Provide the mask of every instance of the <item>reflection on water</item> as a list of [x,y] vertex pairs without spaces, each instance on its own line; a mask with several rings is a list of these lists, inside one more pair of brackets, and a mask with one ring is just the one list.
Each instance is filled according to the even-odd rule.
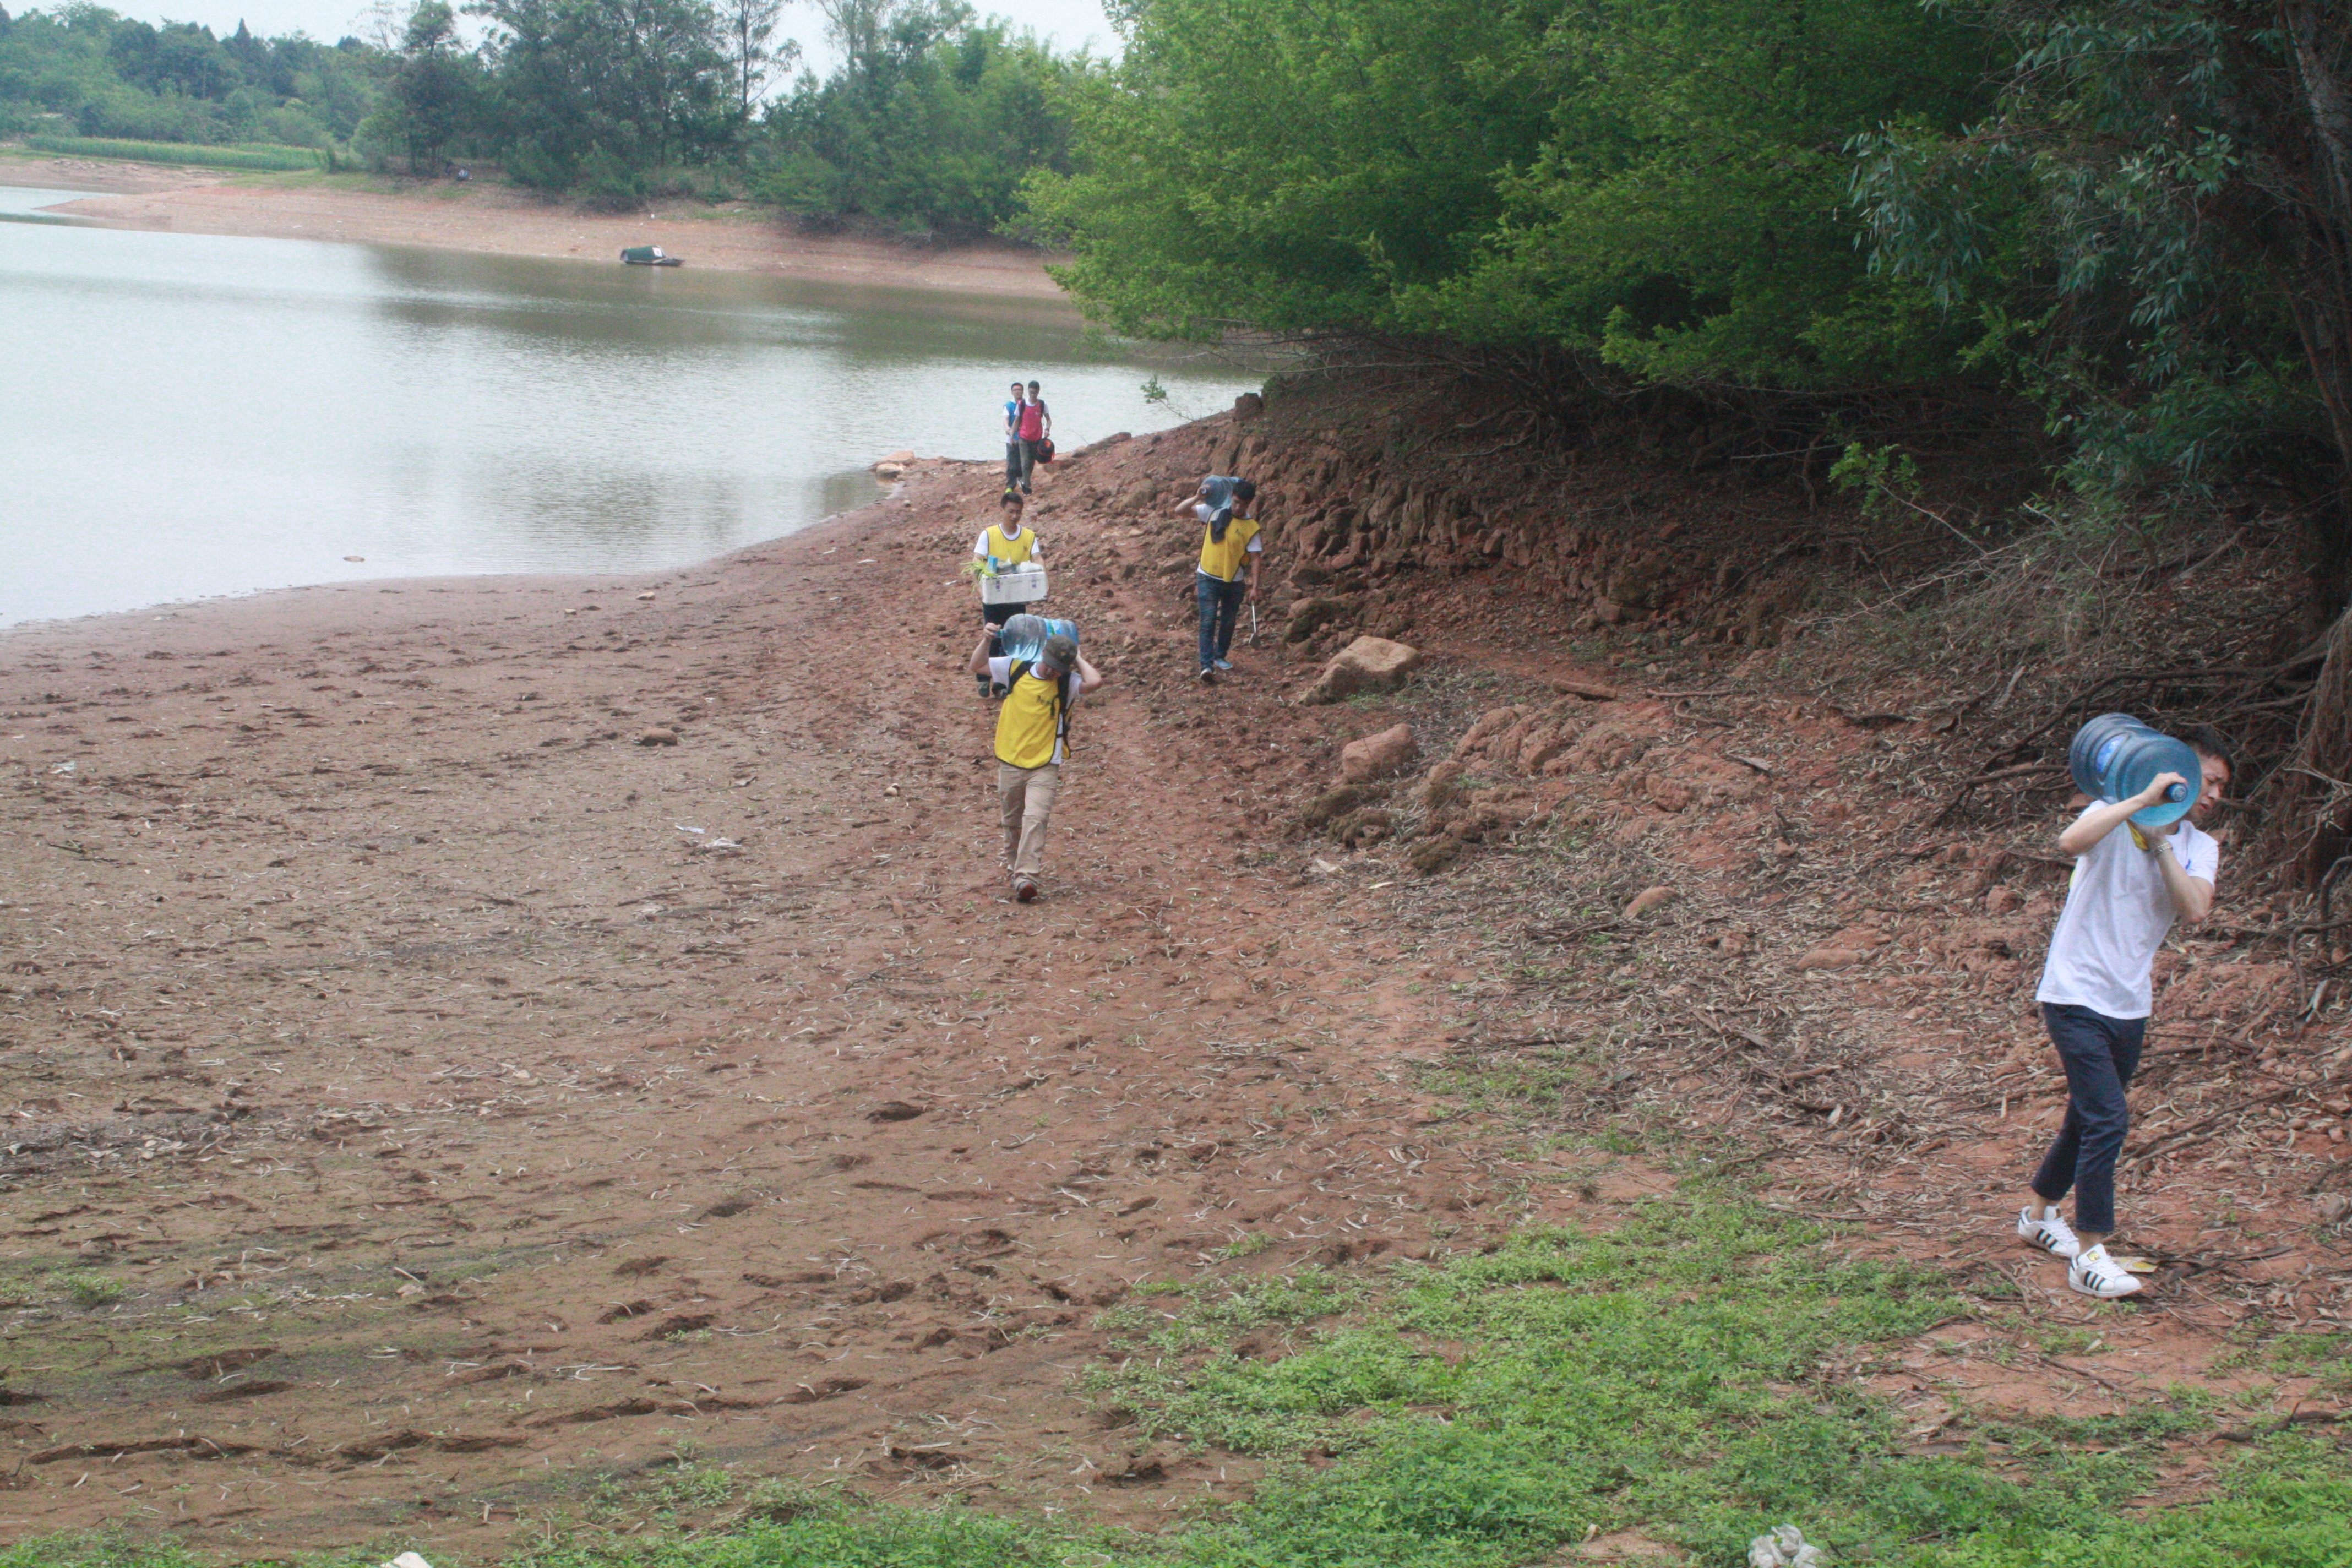
[[[669,568],[798,529],[877,495],[865,466],[892,449],[992,460],[1001,456],[1002,389],[1013,377],[1040,379],[1066,449],[1119,430],[1143,431],[1221,406],[1256,377],[1227,366],[1143,363],[1090,347],[1074,317],[1055,301],[994,300],[695,270],[640,268],[412,249],[31,225],[0,227],[0,462],[12,499],[0,535],[0,624],[344,577],[542,570],[618,571]],[[73,198],[73,193],[0,191],[0,216]],[[1154,374],[1173,395],[1147,404],[1140,384]]]

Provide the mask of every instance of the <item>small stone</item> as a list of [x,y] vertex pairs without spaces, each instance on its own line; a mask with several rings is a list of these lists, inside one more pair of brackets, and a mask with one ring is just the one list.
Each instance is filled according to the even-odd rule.
[[639,601],[647,602],[655,600],[656,596],[656,592],[649,590],[637,594],[636,597]]
[[646,729],[636,737],[635,743],[640,746],[676,746],[680,741],[676,731],[664,728],[656,727]]
[[1674,898],[1676,890],[1666,885],[1654,885],[1644,889],[1634,897],[1624,908],[1622,918],[1629,921],[1640,919]]

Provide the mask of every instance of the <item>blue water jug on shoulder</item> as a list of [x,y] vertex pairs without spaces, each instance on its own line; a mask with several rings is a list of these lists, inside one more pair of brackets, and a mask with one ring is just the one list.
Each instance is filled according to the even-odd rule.
[[1055,635],[1066,635],[1082,646],[1082,639],[1075,621],[1024,613],[1009,617],[1000,629],[999,640],[1005,656],[1017,660],[1034,660],[1038,657],[1047,637]]
[[2126,713],[2108,713],[2090,721],[2078,731],[2070,747],[2068,761],[2073,779],[2081,792],[2101,801],[2120,802],[2140,794],[2160,773],[2178,773],[2187,782],[2169,785],[2163,799],[2131,815],[2130,821],[2143,827],[2166,826],[2187,814],[2199,795],[2202,777],[2200,759],[2187,743],[2156,731]]

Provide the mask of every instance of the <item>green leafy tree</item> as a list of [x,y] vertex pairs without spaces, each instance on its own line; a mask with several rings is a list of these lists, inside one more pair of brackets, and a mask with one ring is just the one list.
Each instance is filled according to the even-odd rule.
[[43,127],[48,116],[66,114],[84,134],[205,143],[256,139],[322,146],[350,133],[372,107],[386,61],[355,41],[331,48],[300,36],[263,41],[247,32],[224,43],[198,26],[169,23],[160,28],[91,4],[69,4],[52,12],[23,11],[0,35],[0,130],[26,131]]
[[1949,124],[1969,110],[1984,59],[1969,34],[1904,0],[1152,0],[1130,12],[1126,58],[1075,95],[1081,173],[1034,184],[1036,209],[1079,253],[1064,279],[1096,312],[1124,331],[1204,336],[1238,323],[1290,333],[1436,337],[1513,353],[1570,353],[1652,383],[1807,384],[1948,373],[1950,342],[1918,288],[1866,277],[1844,211],[1845,140],[1902,105]]
[[1535,157],[1549,125],[1538,57],[1553,6],[1476,0],[1153,0],[1126,16],[1126,52],[1117,67],[1071,82],[1078,170],[1032,183],[1036,217],[1078,253],[1061,279],[1096,314],[1120,331],[1205,338],[1239,324],[1298,334],[1399,330],[1398,290],[1433,285],[1460,271],[1504,211],[1496,176]]
[[720,9],[736,95],[736,111],[740,121],[748,126],[761,88],[772,74],[791,69],[802,52],[796,40],[772,41],[784,0],[722,0]]
[[2074,446],[2073,480],[2093,504],[2112,510],[2199,494],[2252,468],[2330,473],[2329,491],[2308,509],[2313,618],[2324,623],[2352,599],[2352,9],[2317,0],[1977,0],[1965,13],[2011,40],[2014,57],[1997,114],[1965,137],[1896,124],[1861,140],[1855,184],[1880,268],[1919,279],[1949,309],[1972,311]]
[[1851,163],[1843,145],[1855,132],[1902,112],[1926,123],[1952,127],[1986,104],[1978,86],[1989,63],[1979,37],[1923,8],[1885,0],[1593,0],[1561,9],[1539,42],[1534,86],[1552,121],[1534,157],[1496,177],[1505,208],[1460,269],[1441,280],[1402,289],[1398,307],[1405,323],[1472,342],[1542,341],[1591,353],[1643,382],[1694,386],[1790,385],[1844,390],[1948,376],[1957,343],[1917,286],[1868,276],[1844,202]]
[[412,174],[439,171],[463,144],[481,141],[488,129],[489,101],[479,62],[457,46],[455,13],[444,0],[422,0],[408,18],[400,39],[399,56],[380,110],[368,122],[362,142],[372,157],[396,148]]
[[641,200],[648,176],[666,164],[724,145],[730,76],[720,15],[703,0],[479,0],[467,9],[493,24],[486,49],[509,127],[506,153],[509,173],[526,183],[561,190],[583,185],[591,196],[616,205]]
[[1064,83],[1091,68],[1057,58],[1031,35],[1013,35],[1001,23],[978,24],[961,3],[908,0],[891,5],[845,0],[828,13],[844,65],[826,81],[804,74],[793,91],[771,110],[756,154],[756,189],[762,197],[803,216],[835,218],[858,214],[917,229],[977,233],[1001,228],[1020,217],[1023,183],[1035,169],[1067,168],[1068,124],[1057,103]]

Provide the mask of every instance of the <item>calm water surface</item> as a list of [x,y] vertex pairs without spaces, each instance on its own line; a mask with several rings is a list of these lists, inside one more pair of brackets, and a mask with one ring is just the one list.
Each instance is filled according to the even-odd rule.
[[[879,493],[865,466],[889,451],[1000,459],[1003,389],[1014,375],[1040,380],[1066,449],[1115,432],[1153,430],[1223,406],[1257,378],[1226,364],[1145,362],[1088,345],[1074,316],[1058,305],[803,282],[727,273],[499,258],[422,249],[107,229],[60,223],[38,211],[76,193],[0,189],[0,626],[329,580],[425,574],[667,569],[797,530]],[[1141,384],[1155,374],[1171,397],[1150,404]]]

